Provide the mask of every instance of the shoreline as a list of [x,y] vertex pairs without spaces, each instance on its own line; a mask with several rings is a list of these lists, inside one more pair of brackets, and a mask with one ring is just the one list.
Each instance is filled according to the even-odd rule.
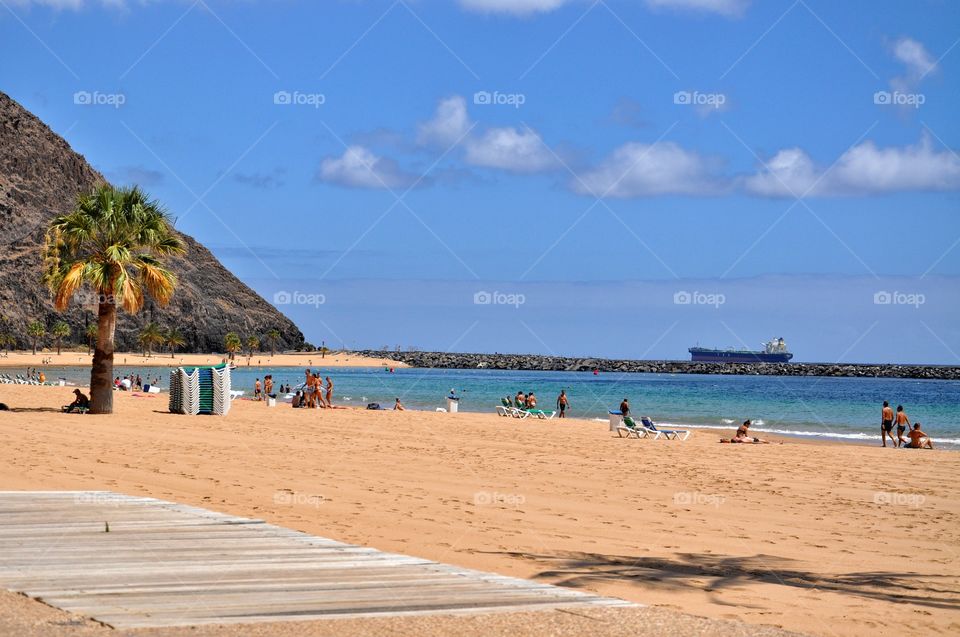
[[[0,488],[8,490],[103,490],[165,499],[268,522],[336,540],[485,571],[558,584],[672,610],[835,637],[867,637],[880,633],[915,635],[951,634],[960,600],[960,577],[953,568],[952,549],[960,547],[960,456],[944,453],[894,453],[867,447],[773,437],[783,445],[718,444],[719,436],[696,432],[686,441],[618,439],[604,423],[585,420],[506,419],[495,414],[373,411],[360,409],[298,410],[238,400],[226,417],[166,414],[166,395],[151,397],[117,392],[112,416],[64,415],[56,408],[70,401],[70,388],[1,385],[3,400],[18,409],[0,416]],[[924,532],[879,543],[877,535],[908,525]]]

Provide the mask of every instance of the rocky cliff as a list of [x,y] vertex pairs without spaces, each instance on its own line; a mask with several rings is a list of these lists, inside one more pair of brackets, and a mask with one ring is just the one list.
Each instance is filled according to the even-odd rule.
[[[86,324],[97,320],[93,308],[74,304],[62,314],[55,311],[49,293],[40,281],[42,241],[47,224],[53,217],[70,211],[78,193],[91,190],[105,179],[40,120],[0,91],[0,316],[5,322],[0,329],[14,336],[18,348],[27,348],[29,340],[25,329],[31,321],[40,320],[50,327],[55,320],[64,319],[73,328],[69,343],[82,343]],[[173,301],[164,309],[148,302],[140,313],[132,316],[121,311],[117,331],[117,350],[135,350],[137,334],[147,321],[155,321],[162,327],[176,326],[188,341],[182,351],[223,352],[224,335],[230,331],[262,337],[268,330],[276,328],[281,334],[278,350],[303,346],[304,336],[292,322],[222,266],[210,252],[194,239],[181,233],[187,254],[168,261],[179,280]]]

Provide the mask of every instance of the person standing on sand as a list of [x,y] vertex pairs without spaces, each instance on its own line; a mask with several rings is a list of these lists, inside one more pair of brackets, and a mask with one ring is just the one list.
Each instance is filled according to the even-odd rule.
[[559,411],[559,418],[565,418],[565,412],[569,405],[569,401],[566,395],[565,390],[561,390],[560,394],[557,399],[556,404]]
[[328,375],[326,378],[325,376],[326,384],[326,398],[325,396],[326,407],[332,408],[332,397],[334,386],[333,382]]
[[311,371],[309,368],[305,370],[304,395],[302,401],[302,405],[306,407],[311,407],[313,400],[313,388]]
[[265,397],[269,397],[273,392],[273,385],[272,374],[264,377],[264,389]]
[[910,423],[909,419],[903,409],[903,405],[898,405],[896,414],[897,436],[896,448],[907,444],[907,441],[902,437]]
[[625,417],[629,415],[630,409],[628,399],[624,398],[620,405],[619,410],[620,408],[621,415]]
[[892,408],[890,408],[888,401],[884,401],[883,404],[881,419],[881,436],[882,446],[886,448],[886,438],[888,435],[893,445],[896,446],[896,442],[893,437],[892,431],[894,418],[894,414]]
[[260,401],[262,397],[261,392],[261,382],[258,377],[255,382],[254,393],[254,400]]

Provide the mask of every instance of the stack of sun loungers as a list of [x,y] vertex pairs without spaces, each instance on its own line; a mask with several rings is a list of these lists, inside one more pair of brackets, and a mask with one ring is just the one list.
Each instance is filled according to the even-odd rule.
[[200,414],[209,415],[226,415],[230,408],[231,395],[230,369],[226,364],[213,367],[202,367],[189,369],[179,368],[170,373],[170,412],[194,415]]
[[183,368],[179,368],[171,372],[170,379],[170,391],[169,412],[192,415],[198,414],[200,409],[199,391],[199,369],[194,369],[189,372]]
[[213,414],[218,415],[226,415],[230,409],[232,397],[231,386],[231,371],[228,365],[222,365],[212,368],[213,396]]

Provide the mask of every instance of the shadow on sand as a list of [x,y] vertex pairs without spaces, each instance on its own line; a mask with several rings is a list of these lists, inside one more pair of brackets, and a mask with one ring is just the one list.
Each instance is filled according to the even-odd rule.
[[548,567],[534,576],[538,579],[543,579],[557,585],[578,588],[606,582],[636,583],[675,589],[694,589],[712,591],[753,582],[758,582],[807,589],[813,589],[890,602],[908,603],[937,609],[960,610],[960,591],[949,588],[958,577],[951,575],[925,575],[907,572],[858,572],[836,575],[804,571],[795,567],[792,560],[762,554],[740,557],[698,553],[678,553],[675,558],[622,556],[591,553],[538,554],[518,552],[491,552],[538,563]]

